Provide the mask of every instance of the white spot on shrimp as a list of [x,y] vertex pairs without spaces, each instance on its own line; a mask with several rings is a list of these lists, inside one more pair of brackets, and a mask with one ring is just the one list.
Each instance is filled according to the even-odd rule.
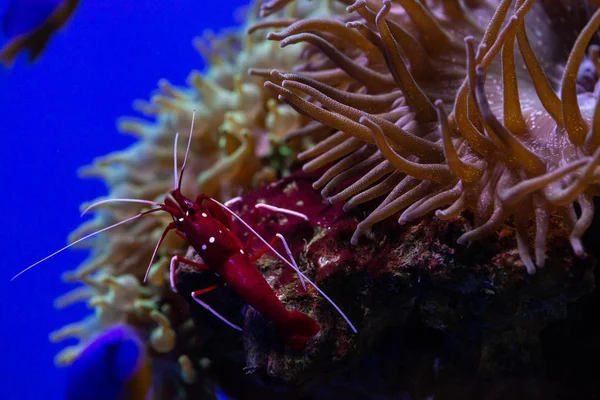
[[206,250],[207,248],[208,247],[204,244],[204,246],[203,244],[201,248],[203,249],[201,250]]
[[240,252],[243,256],[244,252],[242,249],[241,250],[240,248]]
[[207,214],[205,213],[200,214],[203,216],[201,217],[207,217]]
[[180,218],[179,221],[180,222],[184,222],[184,218]]
[[214,243],[215,242],[215,238],[214,237],[210,237],[209,240],[210,243]]

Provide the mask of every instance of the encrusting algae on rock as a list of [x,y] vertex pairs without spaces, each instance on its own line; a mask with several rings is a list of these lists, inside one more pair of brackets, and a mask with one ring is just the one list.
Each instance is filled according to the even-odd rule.
[[[196,256],[178,236],[167,237],[144,285],[141,279],[168,218],[148,217],[114,229],[85,244],[94,251],[89,261],[63,278],[87,285],[56,300],[59,308],[82,300],[94,307],[95,314],[52,335],[54,340],[77,336],[81,343],[58,354],[57,364],[69,364],[89,340],[112,325],[125,322],[136,328],[148,345],[155,370],[177,370],[178,374],[155,374],[155,398],[171,398],[182,389],[190,399],[200,393],[212,395],[213,380],[237,398],[275,398],[283,392],[295,398],[336,398],[340,396],[406,396],[410,398],[487,398],[478,382],[466,384],[474,374],[481,376],[539,376],[543,357],[542,329],[567,314],[567,305],[593,289],[593,257],[586,257],[581,239],[592,223],[600,173],[600,108],[596,99],[600,64],[595,34],[600,24],[600,13],[592,2],[513,0],[402,0],[312,1],[275,0],[255,3],[244,28],[249,32],[210,37],[211,49],[195,42],[211,65],[205,74],[191,73],[188,88],[176,88],[164,81],[150,102],[137,101],[136,109],[157,120],[153,125],[129,119],[121,121],[120,130],[138,135],[140,141],[129,149],[99,159],[81,175],[102,177],[110,188],[109,198],[158,199],[172,188],[174,132],[187,133],[194,109],[197,113],[193,142],[182,192],[192,196],[202,193],[222,201],[256,189],[233,208],[246,218],[253,204],[263,202],[297,210],[310,216],[307,223],[274,216],[262,218],[257,227],[267,234],[283,233],[302,271],[327,292],[360,328],[354,336],[330,307],[311,290],[304,291],[278,260],[268,256],[257,261],[259,268],[287,308],[295,308],[318,320],[322,330],[301,354],[291,352],[274,336],[272,326],[225,286],[207,295],[207,301],[245,330],[242,336],[208,314],[189,298],[170,291],[167,268],[172,255]],[[109,204],[72,235],[72,240],[141,212],[138,203]],[[177,290],[184,294],[210,285],[212,277],[179,263],[176,270]],[[267,183],[290,172],[297,152],[305,170],[273,183]],[[392,350],[376,345],[392,337],[404,339]],[[246,232],[236,226],[236,232],[242,240]],[[529,276],[544,265],[544,272]]]

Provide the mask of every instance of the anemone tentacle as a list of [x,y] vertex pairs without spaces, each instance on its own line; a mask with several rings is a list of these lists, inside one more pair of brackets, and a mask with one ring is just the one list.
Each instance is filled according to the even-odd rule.
[[[300,112],[335,132],[316,138],[317,145],[301,155],[308,171],[330,164],[315,185],[331,202],[346,201],[345,210],[380,197],[379,204],[359,225],[352,239],[353,243],[377,222],[400,213],[399,221],[405,224],[433,211],[440,219],[454,218],[471,209],[475,226],[459,238],[459,243],[486,238],[507,220],[514,220],[517,249],[529,274],[544,265],[546,238],[555,227],[550,224],[551,215],[562,216],[575,254],[582,255],[581,239],[594,213],[593,197],[598,195],[600,126],[600,115],[595,88],[598,77],[598,47],[593,45],[585,52],[600,24],[600,10],[593,13],[577,37],[568,56],[550,51],[539,40],[531,41],[527,20],[551,21],[544,3],[530,0],[471,1],[365,1],[343,1],[348,10],[335,21],[305,21],[286,24],[285,33],[270,35],[288,45],[291,34],[310,27],[310,36],[295,35],[294,41],[315,45],[309,62],[295,68],[293,72],[275,71],[267,87]],[[358,33],[355,46],[325,47],[345,40],[341,22]],[[319,79],[325,71],[343,71],[336,81]],[[535,261],[530,255],[528,226],[533,225]],[[552,63],[564,66],[564,71],[553,67]],[[575,202],[582,213],[573,212]]]

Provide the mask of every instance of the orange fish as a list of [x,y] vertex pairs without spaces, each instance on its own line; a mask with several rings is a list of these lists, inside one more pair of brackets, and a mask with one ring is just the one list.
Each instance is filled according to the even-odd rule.
[[80,0],[12,0],[3,18],[2,29],[8,41],[0,50],[0,62],[10,67],[19,53],[26,50],[29,54],[29,61],[33,62],[38,58],[45,48],[51,36],[67,22],[79,4]]

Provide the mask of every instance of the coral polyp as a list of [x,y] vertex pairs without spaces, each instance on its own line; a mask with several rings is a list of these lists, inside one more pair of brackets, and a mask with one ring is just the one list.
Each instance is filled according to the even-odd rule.
[[[554,40],[550,28],[559,23],[553,11],[564,5],[532,1],[420,1],[412,0],[374,2],[360,1],[346,1],[348,14],[326,19],[298,21],[267,37],[285,47],[294,43],[310,43],[310,59],[290,73],[273,70],[268,86],[283,101],[314,120],[313,132],[319,143],[299,155],[307,172],[328,166],[314,186],[331,202],[345,201],[346,211],[376,198],[379,204],[358,226],[352,238],[353,244],[375,224],[398,213],[401,225],[433,212],[439,219],[451,219],[471,211],[473,227],[457,239],[459,243],[486,238],[511,219],[519,253],[529,274],[544,265],[547,237],[554,232],[567,230],[573,252],[580,257],[585,253],[580,239],[591,223],[594,211],[593,198],[598,192],[600,152],[600,112],[595,91],[598,69],[598,47],[588,46],[600,23],[600,11],[592,15],[585,26],[568,26],[580,31],[569,54],[549,45]],[[585,3],[564,10],[588,11]],[[288,134],[289,139],[308,134],[305,130]],[[534,231],[532,247],[529,242],[529,231]],[[565,38],[572,33],[565,28]]]

